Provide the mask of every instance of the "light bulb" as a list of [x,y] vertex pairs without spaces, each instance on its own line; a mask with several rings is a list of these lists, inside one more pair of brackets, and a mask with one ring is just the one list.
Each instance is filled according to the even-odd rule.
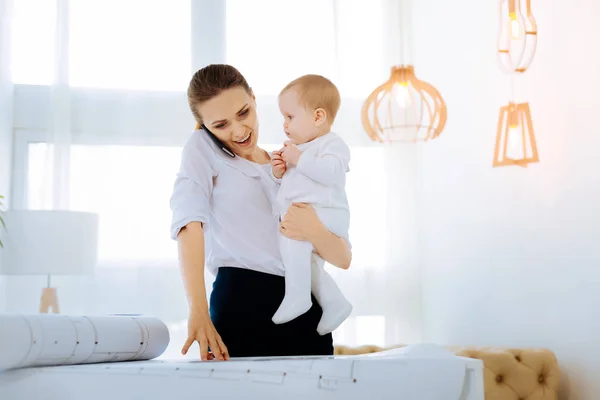
[[511,149],[516,149],[519,145],[520,137],[518,128],[520,127],[517,125],[510,125],[508,131],[508,143]]
[[512,40],[516,40],[520,38],[520,33],[521,29],[520,28],[519,23],[517,20],[516,13],[512,11],[509,15],[510,21],[510,26],[511,38]]
[[408,82],[402,82],[400,83],[395,83],[393,91],[395,100],[397,104],[400,108],[407,108],[410,104],[410,95],[408,86]]

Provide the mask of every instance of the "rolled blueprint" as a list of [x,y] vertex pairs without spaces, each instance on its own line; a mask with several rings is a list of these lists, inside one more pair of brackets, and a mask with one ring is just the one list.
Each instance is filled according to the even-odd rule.
[[160,356],[166,349],[170,340],[168,328],[162,321],[154,317],[114,315],[104,316],[74,316],[50,314],[35,314],[31,315],[15,314],[0,314],[0,371],[10,369],[38,366],[47,366],[140,360],[148,360]]

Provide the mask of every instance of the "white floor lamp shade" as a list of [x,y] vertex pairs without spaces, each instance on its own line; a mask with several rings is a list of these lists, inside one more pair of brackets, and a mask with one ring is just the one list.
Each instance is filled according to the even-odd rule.
[[50,287],[50,275],[82,275],[91,274],[96,266],[97,256],[98,230],[98,215],[93,213],[57,210],[12,210],[3,214],[7,229],[0,232],[4,248],[0,250],[0,274],[7,275],[48,275],[48,287],[43,291],[40,308],[40,312],[47,312],[49,308],[53,308],[54,312],[58,312],[58,304],[55,289]]

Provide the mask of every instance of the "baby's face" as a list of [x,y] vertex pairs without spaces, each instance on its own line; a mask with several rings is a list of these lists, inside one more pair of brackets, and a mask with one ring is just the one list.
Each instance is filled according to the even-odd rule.
[[284,123],[283,125],[286,135],[293,144],[301,144],[309,142],[316,138],[318,134],[317,129],[314,112],[305,108],[303,105],[299,104],[296,91],[293,89],[289,89],[279,96],[279,105],[280,111],[284,118]]

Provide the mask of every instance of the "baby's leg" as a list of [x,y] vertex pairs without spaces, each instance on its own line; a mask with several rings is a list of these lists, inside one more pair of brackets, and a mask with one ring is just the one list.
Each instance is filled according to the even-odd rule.
[[[319,334],[324,335],[333,331],[339,327],[348,317],[352,310],[352,305],[346,298],[330,274],[323,267],[324,262],[316,256],[313,256],[311,260],[311,270],[312,274],[311,287],[312,292],[323,310],[323,314],[317,328]],[[315,207],[315,209],[322,223],[331,231],[335,234],[347,239],[349,226],[349,213],[345,210]]]
[[307,241],[299,241],[288,238],[280,234],[280,250],[285,270],[285,295],[281,304],[271,320],[276,324],[281,324],[292,320],[308,311],[312,307],[311,292],[311,272],[310,263],[313,247],[311,243]]
[[313,256],[311,264],[311,286],[312,292],[323,310],[322,316],[316,329],[320,335],[324,335],[333,331],[339,327],[348,317],[351,313],[353,307],[343,294],[331,275],[324,269],[323,265],[316,260]]

